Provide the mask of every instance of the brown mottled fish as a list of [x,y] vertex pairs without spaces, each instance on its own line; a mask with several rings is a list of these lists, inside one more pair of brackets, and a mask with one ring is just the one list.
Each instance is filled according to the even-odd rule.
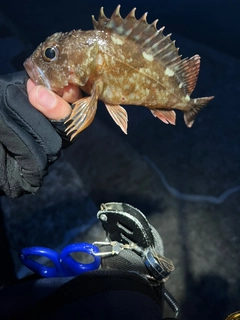
[[200,58],[198,54],[190,58],[181,59],[175,44],[170,38],[171,34],[166,36],[162,33],[164,28],[156,29],[157,20],[150,24],[146,22],[147,12],[138,21],[135,17],[135,8],[123,19],[120,15],[120,4],[109,19],[105,15],[102,7],[97,21],[92,17],[95,30],[88,31],[74,30],[68,33],[56,33],[46,39],[25,62],[24,65],[29,75],[36,84],[41,84],[58,93],[69,84],[77,85],[89,95],[75,102],[72,113],[67,121],[67,134],[71,134],[71,139],[91,124],[96,112],[98,99],[103,101],[108,111],[116,123],[127,134],[128,112],[120,105],[136,105],[148,107],[153,115],[166,123],[175,124],[176,117],[174,109],[183,110],[186,126],[191,127],[198,111],[208,103],[213,97],[191,99],[190,96],[195,87],[200,67]]

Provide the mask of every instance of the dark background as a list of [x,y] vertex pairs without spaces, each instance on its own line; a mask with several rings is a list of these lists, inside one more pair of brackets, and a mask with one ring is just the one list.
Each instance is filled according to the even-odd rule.
[[[95,209],[103,201],[126,201],[140,208],[159,231],[163,238],[167,256],[173,260],[176,268],[169,283],[169,289],[180,302],[182,309],[182,319],[224,319],[229,313],[240,309],[240,283],[239,268],[240,238],[239,234],[240,220],[239,198],[240,172],[239,126],[240,122],[240,1],[190,0],[140,1],[121,1],[121,13],[123,18],[133,7],[137,8],[136,17],[140,18],[144,12],[148,11],[148,23],[159,18],[158,27],[166,26],[165,33],[171,33],[184,57],[198,53],[201,57],[201,71],[193,97],[215,95],[215,99],[200,113],[192,129],[187,129],[183,122],[181,113],[177,111],[177,126],[167,126],[152,117],[149,111],[144,108],[127,107],[129,118],[128,136],[123,135],[110,118],[100,103],[94,123],[83,132],[76,143],[63,154],[63,158],[51,171],[42,190],[35,196],[25,196],[18,200],[1,199],[13,257],[21,247],[35,244],[59,247],[65,232],[84,222],[90,229],[94,221]],[[0,74],[22,69],[22,64],[40,42],[54,32],[76,29],[92,29],[91,14],[97,17],[100,7],[104,6],[106,16],[110,16],[120,1],[32,1],[0,0]],[[156,165],[164,175],[169,185],[179,192],[175,193],[161,181],[159,174],[143,156]],[[85,189],[84,201],[79,201],[79,189]],[[89,215],[78,216],[79,208]],[[210,200],[204,196],[212,196],[220,202]],[[45,237],[40,244],[43,228]],[[229,195],[218,198],[227,191]],[[20,268],[16,261],[17,272]],[[54,237],[50,234],[54,228]],[[81,186],[76,177],[81,181]]]
[[[236,57],[239,58],[240,53],[239,42],[239,25],[240,3],[236,0],[222,1],[224,0],[214,0],[206,1],[196,0],[192,1],[188,0],[148,1],[125,1],[121,1],[121,11],[123,18],[133,7],[137,8],[136,16],[139,18],[143,13],[148,12],[148,21],[151,22],[156,19],[159,19],[158,27],[166,26],[166,31],[175,34],[180,34],[195,41],[200,42]],[[12,21],[16,29],[16,33],[22,36],[22,40],[34,47],[44,40],[49,34],[59,31],[68,31],[72,29],[92,29],[91,14],[98,16],[99,8],[103,5],[106,15],[109,17],[119,2],[117,1],[86,1],[87,2],[70,0],[66,3],[53,0],[51,1],[40,1],[36,2],[28,0],[23,2],[14,0],[10,2],[6,0],[1,0],[1,10],[7,18]]]
[[72,29],[88,29],[92,28],[91,15],[98,16],[99,9],[102,5],[105,9],[106,16],[110,16],[117,4],[121,4],[121,12],[123,17],[134,7],[138,8],[136,14],[138,18],[144,13],[148,11],[148,21],[151,22],[156,19],[159,19],[159,27],[165,25],[168,31],[173,33],[180,34],[195,41],[203,43],[227,53],[238,58],[240,54],[239,41],[239,25],[240,3],[236,0],[222,1],[224,0],[214,0],[206,1],[196,0],[192,1],[188,0],[148,1],[110,1],[79,1],[69,0],[68,3],[54,0],[50,1],[40,1],[36,2],[28,0],[23,2],[19,1],[13,1],[1,0],[1,10],[17,27],[19,34],[22,33],[25,40],[30,42],[33,46],[37,45],[50,34],[59,31],[68,31]]

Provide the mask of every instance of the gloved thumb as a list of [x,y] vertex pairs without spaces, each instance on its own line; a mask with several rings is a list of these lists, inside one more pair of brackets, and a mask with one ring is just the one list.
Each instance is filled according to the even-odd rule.
[[27,85],[27,90],[29,98],[30,103],[45,116],[49,119],[52,120],[59,121],[65,119],[70,115],[71,111],[72,110],[70,105],[63,99],[59,96],[57,95],[53,92],[42,86],[35,86],[33,82],[30,80],[28,80]]

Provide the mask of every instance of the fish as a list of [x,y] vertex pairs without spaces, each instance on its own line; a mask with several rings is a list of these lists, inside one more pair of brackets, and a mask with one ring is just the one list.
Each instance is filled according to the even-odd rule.
[[190,98],[196,84],[200,68],[200,56],[196,54],[190,58],[184,58],[178,53],[179,49],[171,39],[171,34],[163,35],[164,27],[157,29],[158,19],[149,24],[146,13],[138,20],[135,15],[136,8],[132,9],[126,17],[122,18],[120,12],[120,4],[108,19],[102,6],[97,20],[92,15],[93,30],[82,31],[81,29],[63,33],[57,32],[50,36],[42,43],[37,48],[28,59],[24,62],[24,66],[30,78],[34,81],[36,85],[41,84],[60,95],[64,87],[70,84],[76,85],[88,95],[72,103],[73,108],[69,118],[65,121],[66,127],[66,134],[70,136],[70,140],[74,139],[77,135],[91,124],[96,114],[98,99],[103,102],[115,123],[127,134],[128,120],[127,112],[122,105],[143,106],[149,109],[153,115],[165,123],[175,125],[176,121],[175,109],[181,110],[184,115],[184,120],[187,127],[191,127],[199,111],[214,97]]

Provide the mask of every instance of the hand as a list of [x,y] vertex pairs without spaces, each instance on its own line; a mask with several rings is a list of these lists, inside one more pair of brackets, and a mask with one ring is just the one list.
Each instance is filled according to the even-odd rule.
[[[41,186],[43,181],[43,177],[47,174],[49,165],[59,158],[61,149],[65,146],[69,146],[70,142],[64,131],[65,127],[63,120],[71,113],[71,107],[66,101],[72,102],[80,97],[79,89],[73,86],[70,86],[63,90],[63,94],[62,98],[40,86],[35,86],[29,79],[27,85],[29,96],[26,91],[26,82],[27,76],[26,72],[18,72],[18,73],[0,76],[0,193],[5,194],[11,197],[17,197],[25,193],[36,193]],[[48,119],[54,120],[51,123]]]
[[79,87],[72,85],[71,84],[63,89],[63,93],[62,97],[61,97],[49,90],[42,86],[36,86],[30,78],[27,82],[27,92],[29,96],[29,100],[32,105],[49,119],[52,120],[59,121],[67,118],[70,114],[72,109],[68,103],[72,103],[81,98],[82,95]]

